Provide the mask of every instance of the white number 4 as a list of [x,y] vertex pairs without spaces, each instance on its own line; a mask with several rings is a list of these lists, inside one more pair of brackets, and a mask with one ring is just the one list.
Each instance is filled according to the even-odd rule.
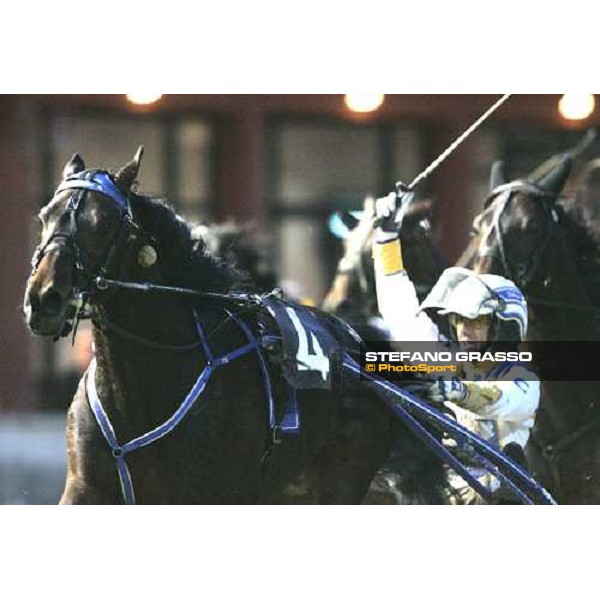
[[[299,364],[299,370],[311,370],[320,372],[325,381],[329,372],[329,360],[325,355],[314,333],[306,330],[299,319],[294,309],[290,307],[285,308],[298,334],[299,346],[296,358]],[[309,353],[309,344],[308,335],[310,335],[314,353]]]

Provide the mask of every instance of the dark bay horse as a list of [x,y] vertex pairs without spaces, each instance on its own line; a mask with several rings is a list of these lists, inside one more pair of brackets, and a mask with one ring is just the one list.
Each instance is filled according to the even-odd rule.
[[[299,390],[300,432],[273,445],[260,356],[265,357],[276,400],[285,395],[286,386],[275,356],[249,351],[216,369],[208,352],[220,357],[248,345],[247,331],[258,336],[260,319],[253,310],[226,303],[241,281],[236,271],[196,247],[188,225],[163,202],[133,193],[141,157],[141,152],[114,174],[86,169],[81,157],[74,155],[65,168],[60,189],[40,213],[43,229],[26,290],[24,307],[29,327],[35,334],[54,337],[67,334],[82,310],[92,318],[95,344],[95,373],[84,375],[69,410],[67,427],[68,473],[61,504],[122,503],[128,485],[121,469],[125,443],[158,429],[175,415],[200,374],[212,370],[203,392],[177,427],[151,444],[126,455],[137,503],[244,503],[288,501],[286,485],[300,480],[312,491],[312,501],[323,503],[359,503],[390,450],[397,427],[390,414],[360,382],[349,382],[333,372],[331,390]],[[144,293],[134,287],[108,287],[107,279],[183,288],[221,295],[202,299],[171,293]],[[106,425],[90,405],[94,391],[118,443],[107,444]],[[333,331],[332,321],[324,314],[322,318]]]
[[[477,272],[501,274],[513,280],[522,290],[528,302],[529,322],[528,341],[596,341],[600,339],[600,245],[589,225],[581,221],[572,204],[566,206],[558,200],[570,172],[571,161],[567,156],[538,181],[516,181],[508,183],[501,164],[495,164],[492,173],[492,194],[487,200],[483,211],[474,221],[474,238],[463,258],[463,264],[470,264]],[[571,504],[600,504],[600,387],[597,382],[573,381],[554,381],[546,363],[534,356],[535,369],[543,384],[543,392],[536,420],[527,449],[531,470],[535,477],[550,490],[559,502]]]

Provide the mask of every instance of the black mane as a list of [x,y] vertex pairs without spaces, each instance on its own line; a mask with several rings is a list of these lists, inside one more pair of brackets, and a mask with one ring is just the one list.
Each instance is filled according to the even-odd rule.
[[202,291],[210,291],[225,293],[234,289],[247,289],[251,287],[248,279],[244,274],[208,252],[204,246],[197,243],[192,234],[192,227],[170,207],[166,200],[131,194],[132,211],[146,232],[155,238],[161,268],[161,272],[166,284],[180,286]]

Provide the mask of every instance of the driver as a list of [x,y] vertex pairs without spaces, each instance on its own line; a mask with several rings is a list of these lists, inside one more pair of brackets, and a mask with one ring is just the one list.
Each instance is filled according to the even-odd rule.
[[[414,286],[404,269],[398,232],[402,223],[403,206],[410,200],[411,194],[405,191],[399,195],[394,192],[376,201],[375,234],[373,248],[378,306],[393,340],[416,341],[445,341],[437,326],[426,313],[424,309],[437,309],[437,314],[449,316],[452,335],[467,350],[489,351],[496,342],[512,342],[516,345],[525,338],[527,326],[527,304],[521,292],[513,282],[499,275],[477,274],[469,269],[454,267],[446,269],[420,306]],[[524,447],[530,434],[540,397],[540,382],[527,365],[520,363],[462,363],[460,378],[438,381],[426,387],[426,395],[433,403],[448,403],[461,423],[501,449],[512,459],[525,466]],[[486,482],[494,490],[499,487],[496,479]]]

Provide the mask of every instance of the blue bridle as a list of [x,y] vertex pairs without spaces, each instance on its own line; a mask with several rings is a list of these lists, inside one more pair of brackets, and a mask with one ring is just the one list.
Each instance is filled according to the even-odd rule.
[[75,189],[76,190],[93,191],[103,195],[113,200],[123,215],[126,214],[132,216],[130,203],[128,199],[118,187],[109,173],[105,171],[97,170],[86,170],[69,176],[61,182],[55,192],[56,195],[63,191]]
[[[64,191],[69,190],[73,191],[70,197],[65,211],[69,219],[69,232],[57,231],[50,236],[43,245],[38,246],[32,260],[32,268],[36,270],[44,255],[60,241],[70,247],[75,256],[75,269],[90,279],[100,274],[105,275],[106,267],[116,248],[126,228],[141,229],[133,220],[130,203],[127,197],[118,187],[108,172],[96,170],[86,170],[70,175],[61,182],[55,192],[54,197]],[[83,199],[87,191],[93,191],[111,199],[119,210],[121,217],[121,225],[113,242],[107,251],[104,263],[96,274],[92,276],[87,272],[83,257],[83,252],[77,242],[77,216]]]
[[[57,338],[68,334],[71,327],[66,325],[72,320],[74,335],[82,312],[86,310],[87,301],[92,292],[92,286],[98,277],[105,277],[114,256],[121,243],[131,237],[132,232],[141,231],[141,227],[133,220],[130,203],[127,197],[118,187],[109,172],[91,169],[68,175],[59,185],[55,192],[53,199],[62,192],[72,190],[65,212],[68,218],[68,230],[60,229],[52,233],[47,240],[36,248],[32,260],[32,272],[36,271],[45,255],[59,246],[66,246],[74,257],[73,268],[73,279],[75,283],[72,292],[75,307],[74,312],[65,311],[63,319],[57,330]],[[120,226],[111,240],[104,256],[93,271],[90,265],[89,257],[78,242],[78,226],[77,217],[85,195],[89,191],[94,191],[110,199],[120,212]]]

